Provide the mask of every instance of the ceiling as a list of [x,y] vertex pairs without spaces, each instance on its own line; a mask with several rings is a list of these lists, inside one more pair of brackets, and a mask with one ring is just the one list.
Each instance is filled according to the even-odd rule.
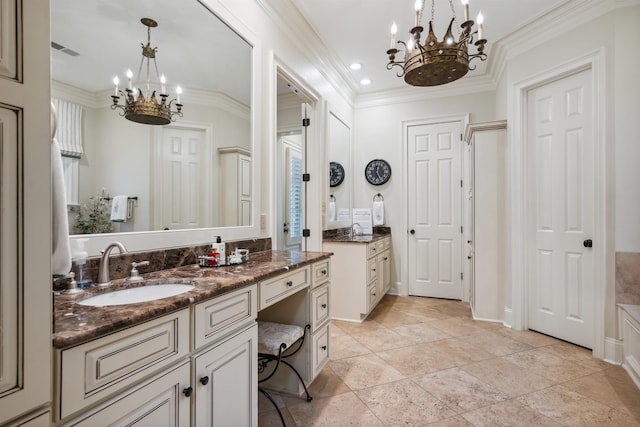
[[[363,94],[406,87],[403,79],[395,76],[400,68],[386,69],[388,58],[385,51],[389,48],[391,24],[395,21],[398,26],[398,40],[406,40],[415,18],[414,0],[292,0],[334,56],[334,60],[342,70],[342,74],[350,80],[357,93]],[[485,51],[490,54],[486,64],[476,60],[472,64],[477,64],[477,68],[466,76],[486,74],[488,63],[491,59],[492,45],[522,26],[532,21],[558,6],[567,2],[567,0],[469,0],[470,18],[474,20],[480,10],[484,17],[484,36],[488,41]],[[434,32],[438,38],[442,39],[452,15],[448,0],[435,0]],[[431,14],[431,2],[427,0],[421,25],[427,29]],[[459,23],[464,19],[463,7],[460,0],[452,0]],[[362,69],[354,71],[349,69],[349,65],[354,62],[362,63]],[[371,84],[365,86],[359,83],[362,78],[370,78]]]

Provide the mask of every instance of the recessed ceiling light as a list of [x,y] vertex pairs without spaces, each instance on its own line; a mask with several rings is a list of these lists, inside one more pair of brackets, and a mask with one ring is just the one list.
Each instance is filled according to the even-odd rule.
[[362,64],[358,63],[353,63],[348,67],[353,70],[358,70],[362,68]]
[[365,85],[369,85],[371,82],[371,80],[367,78],[365,78],[360,81],[360,84]]

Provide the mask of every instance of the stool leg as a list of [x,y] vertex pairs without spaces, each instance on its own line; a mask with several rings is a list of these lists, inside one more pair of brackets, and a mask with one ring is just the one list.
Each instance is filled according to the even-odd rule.
[[301,376],[295,367],[285,360],[283,359],[280,361],[290,367],[297,376],[302,384],[305,391],[307,397],[306,400],[311,402],[312,398],[309,393],[306,385]]
[[272,403],[278,414],[282,423],[283,427],[286,427],[286,425],[282,414],[281,411],[274,400],[273,399],[264,389],[260,388],[258,388],[258,392],[259,391]]

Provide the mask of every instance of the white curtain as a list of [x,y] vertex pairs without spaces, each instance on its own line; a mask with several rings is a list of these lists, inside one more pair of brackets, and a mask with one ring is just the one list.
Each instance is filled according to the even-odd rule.
[[56,139],[60,146],[60,151],[63,156],[81,158],[83,153],[82,134],[82,113],[83,111],[81,106],[64,100],[53,98],[52,102],[54,104],[57,116],[57,126]]

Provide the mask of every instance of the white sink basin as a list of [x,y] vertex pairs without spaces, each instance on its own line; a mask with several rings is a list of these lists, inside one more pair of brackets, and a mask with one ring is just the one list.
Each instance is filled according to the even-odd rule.
[[88,306],[108,306],[129,304],[145,302],[175,296],[192,290],[195,286],[186,284],[159,284],[155,285],[145,286],[109,292],[91,297],[84,300],[78,301],[78,304]]

